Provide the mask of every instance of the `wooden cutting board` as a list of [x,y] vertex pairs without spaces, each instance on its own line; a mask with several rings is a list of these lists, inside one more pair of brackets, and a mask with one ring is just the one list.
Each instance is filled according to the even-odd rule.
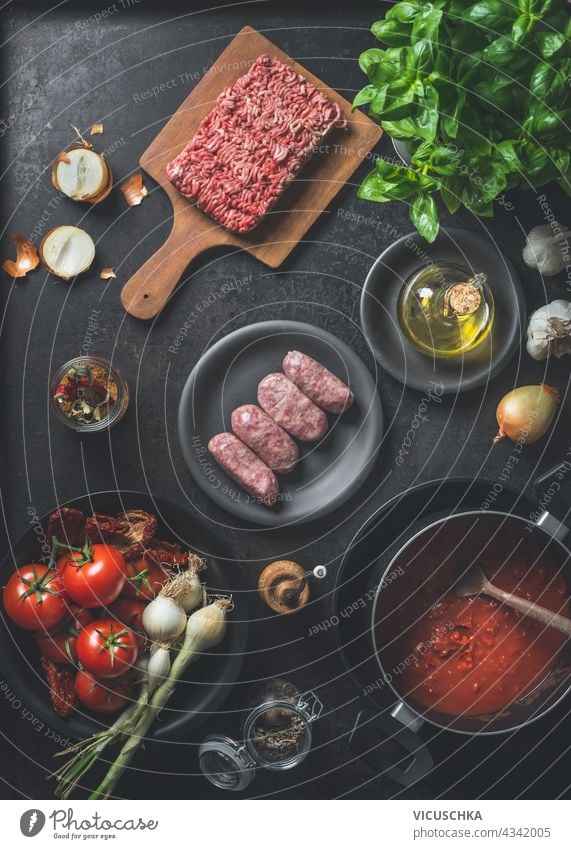
[[[121,294],[121,302],[126,311],[137,318],[151,319],[161,311],[190,262],[207,249],[218,246],[229,246],[248,251],[273,269],[282,263],[380,139],[383,130],[360,111],[351,112],[351,104],[251,27],[246,26],[235,37],[140,158],[140,165],[168,193],[173,209],[173,226],[167,241],[126,283]],[[288,63],[340,105],[349,121],[348,129],[333,131],[325,142],[325,151],[315,154],[267,217],[247,235],[238,235],[228,232],[202,212],[170,183],[166,175],[166,166],[187,144],[202,119],[210,112],[219,93],[245,73],[257,58],[265,52]]]

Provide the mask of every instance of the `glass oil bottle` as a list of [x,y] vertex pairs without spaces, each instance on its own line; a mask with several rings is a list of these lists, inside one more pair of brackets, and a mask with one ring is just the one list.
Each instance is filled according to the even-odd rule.
[[406,337],[417,350],[426,355],[440,357],[456,357],[471,351],[481,344],[491,331],[494,315],[494,301],[484,273],[472,275],[463,266],[448,262],[438,262],[420,269],[413,274],[405,284],[399,296],[397,307],[399,323]]

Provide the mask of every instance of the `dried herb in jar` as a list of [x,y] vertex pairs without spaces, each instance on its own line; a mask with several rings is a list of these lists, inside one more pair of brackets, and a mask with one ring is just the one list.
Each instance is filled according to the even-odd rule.
[[[288,760],[296,756],[302,748],[306,733],[306,723],[292,711],[285,709],[281,710],[271,709],[262,714],[255,723],[251,737],[251,741],[261,756],[268,762],[276,762]],[[267,721],[269,714],[272,714],[271,720]]]
[[102,421],[109,415],[117,400],[118,392],[117,384],[109,371],[97,362],[83,365],[72,366],[66,373],[54,392],[54,399],[63,414],[79,424],[90,424]]

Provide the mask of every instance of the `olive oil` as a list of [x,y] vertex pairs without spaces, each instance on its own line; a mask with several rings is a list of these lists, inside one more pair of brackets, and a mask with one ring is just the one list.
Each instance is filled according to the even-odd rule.
[[453,263],[442,262],[426,266],[415,272],[402,288],[397,305],[398,320],[404,333],[415,348],[425,354],[438,357],[455,357],[471,351],[483,342],[490,332],[494,315],[494,301],[484,273],[473,275],[463,267]]

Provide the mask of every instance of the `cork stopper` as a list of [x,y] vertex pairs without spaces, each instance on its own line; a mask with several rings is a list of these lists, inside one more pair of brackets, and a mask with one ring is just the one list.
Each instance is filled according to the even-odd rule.
[[447,307],[457,315],[462,316],[466,316],[475,312],[480,307],[482,300],[481,292],[471,283],[466,282],[456,284],[450,287],[446,293],[445,300]]

